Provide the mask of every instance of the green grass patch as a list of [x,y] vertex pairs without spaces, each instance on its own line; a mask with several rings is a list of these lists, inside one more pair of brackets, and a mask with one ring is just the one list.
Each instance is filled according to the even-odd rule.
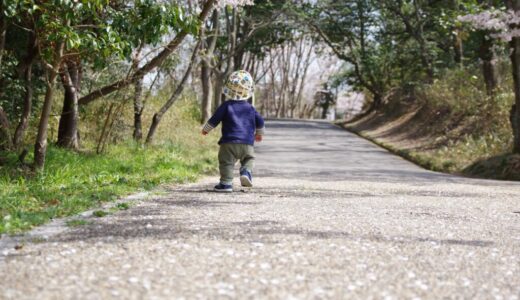
[[[144,148],[133,143],[111,146],[106,154],[98,155],[77,153],[53,147],[49,147],[45,172],[37,174],[28,174],[22,169],[15,168],[15,161],[0,170],[0,233],[17,233],[44,223],[54,218],[73,215],[134,192],[149,190],[161,184],[171,182],[180,183],[196,180],[201,173],[206,173],[215,167],[214,160],[216,156],[213,149],[203,148],[196,149],[192,148],[187,149],[175,144],[164,144]],[[124,204],[120,204],[117,209],[126,209]]]
[[70,227],[78,227],[88,225],[92,223],[88,221],[80,219],[75,219],[77,220],[70,220],[66,222],[66,225]]
[[118,210],[126,210],[130,208],[130,205],[127,203],[119,203],[114,207]]
[[94,217],[98,217],[99,218],[104,217],[110,214],[111,213],[103,210],[97,210],[92,213],[92,214]]

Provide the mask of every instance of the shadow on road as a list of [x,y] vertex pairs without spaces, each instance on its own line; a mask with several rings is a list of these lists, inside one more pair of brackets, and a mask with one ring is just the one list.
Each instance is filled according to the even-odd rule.
[[257,162],[256,175],[261,177],[304,178],[320,181],[366,181],[394,183],[403,183],[419,185],[426,185],[438,183],[473,184],[484,186],[504,187],[519,186],[516,182],[486,180],[474,179],[429,171],[393,154],[382,148],[345,130],[324,121],[273,120],[267,123],[267,130],[265,141],[257,145]]
[[[204,213],[211,213],[216,208],[229,208],[230,210],[245,209],[250,206],[260,205],[260,201],[206,200],[198,197],[196,191],[186,190],[173,193],[182,201],[175,198],[157,199],[154,206],[147,206],[132,210],[119,212],[117,218],[96,219],[94,223],[75,229],[47,241],[48,243],[81,241],[90,242],[116,243],[129,240],[145,238],[152,240],[185,240],[190,239],[231,241],[246,243],[256,243],[273,244],[290,240],[307,241],[311,240],[336,239],[362,242],[364,241],[402,245],[411,245],[421,243],[429,243],[438,245],[457,246],[487,247],[492,246],[494,242],[483,240],[437,239],[428,237],[397,235],[368,234],[364,235],[354,234],[347,231],[323,230],[313,230],[290,226],[284,222],[273,220],[259,220],[232,222],[209,222],[205,223],[195,222],[187,218],[172,218],[167,212],[171,212],[172,207],[189,210],[204,210]],[[284,197],[283,195],[273,192],[261,191],[258,196],[270,197],[264,201],[273,201],[273,196]],[[431,217],[439,219],[438,215],[419,213],[409,213],[413,217]],[[372,196],[368,194],[360,196],[367,197]],[[287,196],[301,197],[292,194]],[[350,197],[361,197],[357,194]]]

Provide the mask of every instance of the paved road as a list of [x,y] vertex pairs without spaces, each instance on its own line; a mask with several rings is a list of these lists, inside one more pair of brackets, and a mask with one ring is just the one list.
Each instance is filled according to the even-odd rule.
[[125,299],[184,298],[188,299],[229,298],[335,299],[358,298],[366,299],[443,298],[520,299],[520,184],[466,179],[425,171],[353,135],[325,123],[311,122],[273,121],[268,123],[268,138],[259,146],[255,188],[225,195],[208,192],[215,178],[206,179],[196,184],[167,188],[167,193],[111,216],[94,220],[93,224],[69,230],[9,254],[0,264],[0,299],[87,299],[118,298]]

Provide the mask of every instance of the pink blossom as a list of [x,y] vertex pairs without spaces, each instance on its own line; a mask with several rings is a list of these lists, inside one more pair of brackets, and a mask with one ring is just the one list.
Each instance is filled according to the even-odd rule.
[[217,2],[217,6],[222,8],[228,5],[235,7],[246,6],[250,5],[254,5],[254,0],[220,0]]
[[516,13],[511,10],[504,11],[496,10],[488,10],[475,14],[471,14],[457,17],[458,20],[465,23],[469,23],[472,27],[476,29],[489,31],[491,36],[505,41],[509,41],[514,37],[520,37],[520,29],[516,28],[520,25],[520,12]]

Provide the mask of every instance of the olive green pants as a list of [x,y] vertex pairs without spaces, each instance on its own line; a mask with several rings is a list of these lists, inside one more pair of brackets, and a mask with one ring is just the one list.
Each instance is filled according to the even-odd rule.
[[219,162],[219,168],[221,177],[219,181],[223,184],[232,184],[233,178],[234,167],[237,161],[240,161],[241,166],[240,170],[246,170],[252,172],[253,169],[255,156],[254,155],[254,148],[252,145],[242,144],[234,144],[231,143],[227,144],[221,144],[218,156]]

